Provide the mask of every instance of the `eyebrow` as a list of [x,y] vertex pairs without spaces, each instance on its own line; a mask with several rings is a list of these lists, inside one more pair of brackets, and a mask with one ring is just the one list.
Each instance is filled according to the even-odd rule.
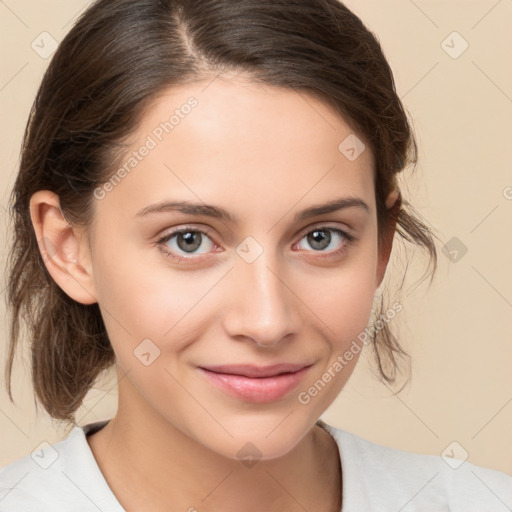
[[[186,214],[197,216],[203,216],[215,218],[234,224],[238,223],[238,218],[222,208],[212,205],[182,201],[163,201],[146,207],[137,212],[136,217],[143,217],[151,214],[173,212],[180,212]],[[342,209],[353,208],[357,208],[369,214],[370,209],[366,202],[357,197],[346,197],[337,199],[322,204],[314,205],[297,213],[294,218],[295,221],[300,221],[321,215],[331,213]]]

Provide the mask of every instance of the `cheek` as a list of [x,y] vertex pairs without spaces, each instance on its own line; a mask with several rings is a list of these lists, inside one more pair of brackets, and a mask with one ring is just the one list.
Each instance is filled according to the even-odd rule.
[[[297,401],[303,409],[314,417],[321,415],[330,404],[334,401],[346,384],[354,370],[364,347],[365,333],[371,313],[375,290],[375,274],[372,270],[373,266],[367,262],[363,265],[360,259],[357,265],[348,266],[324,282],[323,293],[310,294],[306,302],[313,304],[315,323],[322,333],[323,343],[319,343],[319,351],[323,356],[321,364],[300,389],[297,395]],[[307,294],[307,289],[305,285],[302,293]]]
[[319,324],[324,324],[323,331],[328,338],[332,347],[341,350],[347,343],[358,336],[367,326],[371,312],[376,289],[376,266],[377,262],[376,247],[363,247],[342,263],[335,269],[318,271],[314,274],[296,281],[301,283],[298,294],[301,298],[317,316]]
[[[373,281],[370,277],[366,279],[361,275],[352,275],[330,281],[322,298],[319,297],[314,310],[320,320],[316,322],[323,334],[322,350],[323,360],[321,367],[310,379],[307,386],[302,389],[308,395],[307,399],[318,396],[312,405],[318,414],[322,413],[324,408],[333,401],[346,384],[356,365],[363,348],[364,335],[372,309],[374,292]],[[299,400],[301,404],[310,403]]]
[[98,300],[106,328],[117,356],[129,366],[135,349],[145,339],[152,340],[161,350],[172,341],[172,351],[178,351],[204,323],[207,307],[211,308],[211,302],[204,299],[219,281],[219,276],[213,273],[205,273],[200,276],[194,273],[176,269],[167,264],[157,249],[144,251],[131,249],[115,252],[111,251],[115,243],[112,239],[97,251],[94,263],[94,273]]
[[331,329],[326,332],[330,333],[330,339],[334,340],[333,344],[340,348],[349,340],[354,338],[366,328],[371,311],[375,291],[374,280],[369,275],[367,280],[360,276],[351,275],[346,278],[331,282],[331,286],[326,290],[322,300],[317,302],[319,315]]

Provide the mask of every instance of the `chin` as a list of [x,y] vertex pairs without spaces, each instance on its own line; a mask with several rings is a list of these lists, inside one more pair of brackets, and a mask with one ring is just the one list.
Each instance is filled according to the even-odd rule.
[[235,460],[270,460],[282,457],[292,451],[314,426],[316,419],[297,421],[294,413],[284,412],[280,414],[275,414],[271,417],[253,414],[244,416],[242,412],[236,421],[219,420],[229,433],[219,427],[214,434],[210,429],[209,436],[205,438],[205,431],[197,432],[196,440],[220,455]]

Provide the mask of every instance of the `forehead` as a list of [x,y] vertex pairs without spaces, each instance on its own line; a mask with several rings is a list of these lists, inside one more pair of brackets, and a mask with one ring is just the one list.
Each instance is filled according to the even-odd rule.
[[[238,78],[217,77],[213,80],[182,85],[168,89],[156,97],[144,114],[123,162],[127,175],[109,195],[111,200],[126,198],[124,206],[132,210],[145,207],[147,203],[171,199],[202,201],[209,203],[227,202],[242,215],[244,206],[260,210],[279,202],[282,208],[304,200],[301,206],[346,195],[362,196],[370,205],[373,201],[373,155],[348,124],[327,105],[304,92],[265,85]],[[274,208],[277,215],[280,208]]]

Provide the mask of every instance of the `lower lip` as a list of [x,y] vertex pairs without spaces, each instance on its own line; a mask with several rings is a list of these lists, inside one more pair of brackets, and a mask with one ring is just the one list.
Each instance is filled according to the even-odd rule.
[[260,378],[251,378],[238,375],[226,374],[218,373],[199,368],[209,381],[218,388],[231,395],[249,402],[262,403],[275,401],[282,398],[298,386],[300,382],[310,368],[309,366],[293,373],[282,374],[277,376]]

